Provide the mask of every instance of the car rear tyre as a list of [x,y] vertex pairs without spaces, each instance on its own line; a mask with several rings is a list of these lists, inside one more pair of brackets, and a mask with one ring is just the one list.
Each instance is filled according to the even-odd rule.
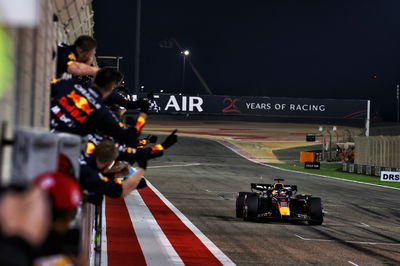
[[248,193],[245,198],[245,204],[246,208],[244,216],[244,220],[252,220],[257,218],[259,206],[259,198],[257,194],[255,193]]
[[248,193],[246,192],[239,192],[236,199],[236,217],[238,218],[242,218],[243,216],[244,207],[245,195]]
[[308,221],[308,224],[311,225],[321,225],[323,222],[323,216],[321,199],[319,198],[310,198],[309,200],[309,204],[308,215],[310,216],[311,220]]

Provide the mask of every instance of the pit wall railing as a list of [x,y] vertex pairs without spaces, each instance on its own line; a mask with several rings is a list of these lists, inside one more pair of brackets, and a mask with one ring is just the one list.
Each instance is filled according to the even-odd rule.
[[321,162],[326,161],[330,162],[339,161],[346,161],[351,160],[351,148],[354,142],[354,138],[362,134],[363,134],[363,130],[359,128],[355,128],[331,126],[324,127],[319,128],[320,133],[316,135],[318,141],[321,142],[321,150],[315,150],[315,160]]
[[[75,178],[79,178],[79,157],[82,147],[85,146],[85,140],[79,136],[65,133],[52,133],[44,129],[20,128],[16,128],[12,139],[2,138],[1,136],[0,159],[6,146],[12,149],[12,158],[13,162],[10,184],[25,187],[29,187],[36,176],[49,171],[57,171],[58,165],[58,154],[63,153],[69,158],[73,165]],[[101,206],[89,204],[84,196],[74,221],[71,224],[69,228],[80,231],[79,245],[79,256],[84,265],[100,265],[102,219]]]

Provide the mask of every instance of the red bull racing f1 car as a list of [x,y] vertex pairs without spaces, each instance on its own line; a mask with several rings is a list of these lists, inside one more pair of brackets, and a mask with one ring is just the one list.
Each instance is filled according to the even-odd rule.
[[321,225],[323,221],[323,212],[321,200],[320,198],[304,194],[296,195],[297,191],[297,185],[286,185],[283,183],[284,179],[274,179],[275,183],[273,184],[267,184],[251,183],[251,188],[252,192],[239,192],[236,201],[236,217],[245,220],[255,220],[265,218],[271,218],[296,221],[306,221],[311,225]]

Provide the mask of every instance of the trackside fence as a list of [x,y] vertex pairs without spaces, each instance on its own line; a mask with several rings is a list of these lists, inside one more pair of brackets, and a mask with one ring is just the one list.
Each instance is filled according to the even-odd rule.
[[363,174],[379,176],[381,171],[400,171],[400,136],[369,136],[371,137],[357,136],[359,137],[354,137],[356,152],[354,164],[346,163],[343,166],[343,170],[345,171]]

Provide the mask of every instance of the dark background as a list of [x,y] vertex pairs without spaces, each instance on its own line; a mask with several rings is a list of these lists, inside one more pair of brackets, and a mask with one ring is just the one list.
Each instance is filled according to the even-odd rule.
[[[191,51],[190,58],[214,94],[239,96],[244,95],[252,96],[366,99],[372,100],[373,114],[378,113],[386,120],[396,120],[396,84],[400,82],[400,1],[396,0],[258,0],[190,0],[142,0],[142,24],[140,68],[140,84],[145,86],[144,91],[156,91],[163,89],[167,92],[182,92],[182,57],[178,48],[160,48],[160,42],[173,37],[185,48]],[[125,73],[127,85],[133,88],[136,8],[136,1],[120,0],[107,1],[94,0],[93,4],[95,13],[95,37],[99,43],[97,55],[123,56],[121,71]],[[184,94],[207,94],[187,64]]]

